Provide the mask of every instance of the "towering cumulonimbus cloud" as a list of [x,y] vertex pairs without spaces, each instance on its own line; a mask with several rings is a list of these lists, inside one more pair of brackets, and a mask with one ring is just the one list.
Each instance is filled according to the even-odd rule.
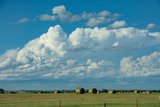
[[[108,52],[113,51],[112,53],[115,54],[119,51],[123,50],[138,49],[149,47],[157,45],[160,45],[160,37],[158,32],[150,32],[147,30],[142,30],[137,28],[131,27],[127,27],[111,29],[106,27],[102,28],[94,27],[96,28],[75,28],[77,29],[70,34],[68,36],[59,25],[49,28],[47,33],[42,34],[41,36],[35,39],[30,41],[21,49],[13,49],[8,51],[4,54],[0,56],[0,80],[10,80],[21,79],[44,78],[71,78],[75,77],[77,78],[81,77],[85,78],[89,77],[90,78],[99,78],[103,77],[124,75],[125,76],[148,76],[156,74],[159,74],[159,72],[156,68],[159,63],[159,60],[156,60],[158,63],[153,63],[156,58],[159,58],[159,52],[154,53],[148,56],[142,57],[135,60],[125,55],[122,60],[118,60],[120,63],[120,68],[115,69],[117,63],[113,60],[109,58]],[[148,67],[148,72],[146,69],[146,64],[150,64]],[[149,58],[154,55],[156,57]]]
[[67,45],[69,45],[68,39],[66,33],[64,32],[63,31],[61,27],[57,25],[58,26],[52,27],[50,27],[47,33],[44,34],[38,38],[29,42],[24,48],[20,50],[17,56],[17,61],[22,62],[36,61],[35,63],[42,60],[51,60],[52,58],[53,62],[57,57],[61,57],[65,54],[66,50],[68,47]]

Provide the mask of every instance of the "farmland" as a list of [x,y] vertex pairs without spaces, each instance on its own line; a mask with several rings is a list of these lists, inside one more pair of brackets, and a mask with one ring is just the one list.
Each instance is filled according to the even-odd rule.
[[106,107],[160,107],[160,94],[158,93],[142,94],[139,93],[135,94],[131,93],[111,94],[104,93],[94,94],[63,94],[54,94],[50,93],[48,94],[0,94],[0,107],[105,107],[105,103],[106,103]]

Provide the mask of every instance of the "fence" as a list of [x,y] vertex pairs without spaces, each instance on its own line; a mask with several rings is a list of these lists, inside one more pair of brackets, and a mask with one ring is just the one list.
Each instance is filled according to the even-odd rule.
[[156,100],[157,101],[151,100],[142,100],[144,99],[138,100],[139,99],[131,100],[115,99],[111,99],[109,100],[105,100],[105,102],[96,103],[92,102],[90,103],[85,103],[85,100],[83,104],[82,103],[74,102],[70,103],[72,102],[60,101],[62,100],[56,101],[48,100],[41,102],[43,101],[28,101],[30,100],[26,101],[16,102],[12,101],[14,102],[4,103],[0,103],[0,107],[160,107],[160,101]]

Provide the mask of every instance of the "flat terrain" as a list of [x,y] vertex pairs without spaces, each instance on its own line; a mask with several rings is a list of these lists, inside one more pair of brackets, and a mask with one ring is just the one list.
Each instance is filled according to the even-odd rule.
[[123,94],[1,94],[0,97],[0,107],[105,107],[105,103],[106,103],[106,107],[160,107],[160,94],[129,94],[125,93]]

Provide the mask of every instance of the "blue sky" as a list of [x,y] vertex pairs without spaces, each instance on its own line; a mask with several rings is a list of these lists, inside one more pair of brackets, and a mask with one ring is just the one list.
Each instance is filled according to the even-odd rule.
[[[131,0],[127,2],[122,1],[124,0],[113,1],[115,0],[102,1],[98,1],[94,0],[92,1],[92,5],[90,5],[91,1],[90,0],[86,1],[82,1],[80,2],[77,0],[74,1],[52,0],[43,1],[43,0],[38,1],[38,3],[34,0],[23,0],[25,1],[17,0],[16,1],[10,0],[1,0],[0,5],[1,6],[0,10],[1,14],[0,18],[1,22],[0,27],[3,28],[0,32],[0,38],[1,42],[0,43],[3,47],[1,47],[0,54],[2,54],[7,50],[13,48],[21,47],[30,40],[36,38],[47,30],[49,26],[52,26],[57,24],[61,24],[61,25],[65,31],[65,32],[69,33],[77,27],[86,27],[82,24],[72,23],[62,23],[58,21],[46,22],[41,22],[33,21],[35,17],[39,15],[44,14],[46,13],[51,14],[51,9],[56,6],[61,5],[65,5],[66,8],[70,11],[76,14],[77,14],[81,13],[85,11],[90,12],[98,12],[103,10],[107,10],[115,13],[119,13],[123,15],[122,19],[123,19],[131,26],[135,26],[139,28],[145,28],[150,22],[158,24],[160,23],[159,17],[160,19],[160,14],[157,13],[160,8],[159,6],[160,4],[159,0],[153,0],[155,1],[149,0],[142,0],[140,1],[136,0]],[[27,23],[21,24],[17,24],[18,20],[25,17],[26,17],[30,19],[31,21]],[[6,43],[6,41],[10,42],[10,44]],[[155,29],[159,31],[160,28]],[[70,26],[68,27],[65,26]],[[8,31],[9,28],[9,33]],[[13,36],[10,35],[15,35]]]
[[0,3],[0,77],[0,87],[8,89],[30,89],[31,84],[33,89],[56,89],[73,88],[78,86],[87,87],[111,88],[122,89],[142,88],[151,89],[159,89],[160,85],[158,82],[160,79],[160,73],[159,69],[160,61],[160,14],[157,13],[160,11],[160,0],[131,0],[127,1],[121,0],[89,0],[85,1],[75,0],[38,0],[40,1],[32,0],[1,0]]

